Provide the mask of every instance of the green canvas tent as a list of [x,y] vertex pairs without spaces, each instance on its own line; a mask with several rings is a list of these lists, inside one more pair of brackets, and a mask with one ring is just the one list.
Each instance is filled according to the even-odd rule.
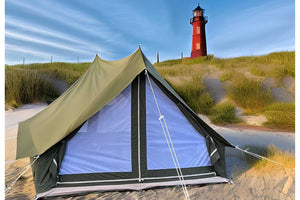
[[[184,178],[185,184],[198,184],[227,182],[225,171],[225,146],[234,147],[198,117],[198,116],[160,75],[144,55],[139,47],[132,55],[117,61],[105,61],[97,56],[87,70],[69,89],[42,111],[33,117],[19,124],[17,143],[17,159],[40,156],[32,166],[35,186],[38,198],[78,194],[98,191],[119,190],[138,190],[160,186],[180,185],[180,177]],[[181,175],[177,174],[179,168]]]

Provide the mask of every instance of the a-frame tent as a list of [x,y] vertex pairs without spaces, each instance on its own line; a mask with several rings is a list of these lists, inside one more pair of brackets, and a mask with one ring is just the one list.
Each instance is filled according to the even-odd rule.
[[[181,171],[186,184],[198,184],[227,182],[225,171],[225,146],[234,147],[199,118],[196,114],[161,76],[144,55],[139,47],[132,55],[117,61],[104,61],[97,56],[84,74],[64,93],[46,108],[35,116],[19,124],[17,143],[17,159],[27,157],[33,158],[39,156],[32,167],[37,198],[85,193],[97,191],[120,190],[138,190],[160,186],[180,185],[178,174],[178,167]],[[170,136],[172,140],[168,140],[166,133]],[[170,145],[175,151],[173,156]],[[178,164],[174,160],[174,154]]]

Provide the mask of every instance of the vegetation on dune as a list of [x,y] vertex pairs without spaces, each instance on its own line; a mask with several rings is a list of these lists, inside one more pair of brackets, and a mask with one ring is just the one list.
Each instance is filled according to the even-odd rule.
[[260,56],[249,56],[233,58],[221,59],[223,58],[216,58],[212,55],[208,55],[207,57],[200,57],[192,59],[179,59],[169,60],[162,62],[153,64],[156,68],[172,66],[177,65],[185,65],[183,66],[199,64],[204,65],[213,65],[217,67],[221,70],[225,70],[228,71],[232,70],[237,69],[247,70],[254,74],[259,74],[259,76],[270,76],[274,78],[279,79],[286,75],[291,75],[289,76],[295,77],[295,51],[289,52],[277,52],[266,55]]
[[191,107],[195,112],[205,114],[210,114],[211,111],[214,105],[213,99],[211,97],[205,89],[201,75],[197,75],[192,76],[190,80],[182,80],[174,78],[170,78],[170,76],[166,77],[167,81],[172,85],[175,90]]
[[66,81],[68,85],[70,85],[76,81],[85,70],[89,67],[91,63],[68,63],[57,62],[53,63],[36,63],[25,65],[21,65],[5,66],[5,70],[7,71],[12,70],[34,71],[38,73],[39,74],[43,74],[48,76],[54,78]]
[[215,124],[222,124],[220,125],[228,124],[232,124],[241,122],[241,120],[236,117],[235,114],[236,107],[231,103],[227,102],[224,103],[216,105],[213,109],[210,116],[211,122]]
[[18,107],[26,103],[30,103],[40,101],[52,101],[60,95],[58,93],[49,82],[49,78],[54,78],[66,81],[68,85],[70,85],[77,80],[82,73],[87,69],[90,63],[58,63],[36,63],[25,65],[21,65],[5,66],[5,101],[6,105],[14,107]]
[[220,77],[219,76],[221,82],[226,82],[224,81],[232,80],[233,77],[236,72],[233,70],[229,71],[227,71],[221,74]]
[[46,101],[49,99],[53,99],[58,97],[58,92],[51,85],[48,81],[47,81],[35,71],[10,70],[5,70],[5,102],[6,104],[16,108],[25,103],[31,103],[37,101]]
[[276,103],[267,107],[263,112],[265,115],[268,121],[264,124],[267,126],[271,128],[287,129],[288,130],[294,131],[295,129],[295,103]]
[[[295,104],[274,104],[270,91],[262,90],[261,85],[263,80],[268,77],[271,77],[277,81],[279,85],[283,77],[287,75],[295,77],[295,52],[279,52],[261,56],[252,56],[224,59],[220,58],[216,58],[212,55],[191,59],[175,59],[153,64],[159,72],[173,87],[186,102],[198,113],[209,115],[213,123],[222,124],[239,122],[235,116],[235,106],[242,108],[244,113],[258,114],[262,114],[266,116],[268,120],[265,125],[272,128],[282,128],[290,130],[294,130],[295,124]],[[66,81],[68,85],[74,83],[83,72],[89,67],[90,63],[65,63],[58,62],[51,63],[5,66],[5,102],[15,107],[24,103],[30,103],[36,101],[42,101],[48,98],[54,98],[58,95],[47,81],[47,78],[54,78]],[[233,104],[227,103],[216,105],[203,84],[203,77],[212,74],[219,77],[222,82],[226,82],[227,95]]]
[[228,96],[239,106],[247,110],[259,110],[265,107],[273,102],[273,99],[271,94],[270,91],[263,90],[261,87],[261,81],[258,81],[244,77],[238,77],[240,78],[234,80],[232,85],[228,88]]
[[[295,167],[295,154],[289,151],[284,151],[274,145],[270,145],[267,147],[250,145],[245,147],[246,148],[251,152],[252,152],[265,157],[271,160],[282,164],[282,167],[286,168],[290,169],[294,169]],[[244,152],[244,157],[247,163],[252,167],[258,169],[271,167],[274,168],[274,166],[279,167],[281,167],[281,165],[279,165],[270,161],[263,159],[262,160],[245,153]]]
[[[205,94],[204,85],[200,82],[194,85],[190,82],[197,73],[203,76],[212,74],[219,77],[222,82],[230,81],[226,85],[227,95],[232,101],[236,105],[243,109],[243,113],[254,114],[262,114],[266,116],[268,121],[265,125],[272,128],[282,128],[294,131],[295,113],[291,111],[285,113],[277,109],[273,104],[273,99],[270,91],[262,90],[261,86],[264,79],[268,77],[272,77],[280,84],[283,77],[287,75],[295,77],[295,51],[291,52],[277,52],[262,56],[250,56],[226,59],[216,58],[212,55],[191,59],[182,59],[170,60],[153,64],[166,80],[168,80],[181,96],[190,104],[192,108],[199,112],[206,114],[211,114],[219,109],[223,111],[218,114],[223,117],[210,116],[214,123],[227,123],[228,119],[233,116],[233,111],[229,112],[229,106],[217,107],[209,99],[202,103],[199,100],[199,95],[192,95],[190,90],[194,91],[201,90],[201,94]],[[280,107],[289,107],[287,103],[282,103]],[[204,108],[208,104],[209,106],[204,111]],[[190,88],[186,92],[184,88]],[[179,83],[185,83],[180,85]]]

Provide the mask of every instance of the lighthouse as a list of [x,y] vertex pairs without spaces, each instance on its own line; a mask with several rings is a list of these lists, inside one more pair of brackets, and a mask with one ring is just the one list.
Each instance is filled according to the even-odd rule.
[[193,18],[190,19],[190,24],[192,24],[193,28],[192,43],[191,58],[194,58],[202,56],[207,56],[206,38],[205,29],[205,24],[208,22],[207,17],[208,16],[204,16],[204,9],[202,9],[198,2],[198,6],[193,10]]

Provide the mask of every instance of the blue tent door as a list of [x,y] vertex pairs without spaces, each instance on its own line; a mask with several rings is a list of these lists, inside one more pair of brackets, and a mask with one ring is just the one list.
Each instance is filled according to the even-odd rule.
[[96,114],[86,121],[79,131],[67,143],[66,151],[61,165],[59,175],[75,174],[96,173],[125,172],[132,172],[131,151],[131,85],[130,85],[117,96],[100,110]]
[[[211,163],[206,144],[205,138],[201,134],[200,135],[186,118],[177,106],[155,83],[151,78],[151,84],[153,88],[156,99],[162,114],[166,121],[172,141],[179,163],[181,168],[189,168],[196,167],[211,166]],[[147,159],[147,169],[150,170],[170,169],[175,168],[175,166],[159,120],[159,115],[151,88],[148,80],[146,78],[146,127]]]

